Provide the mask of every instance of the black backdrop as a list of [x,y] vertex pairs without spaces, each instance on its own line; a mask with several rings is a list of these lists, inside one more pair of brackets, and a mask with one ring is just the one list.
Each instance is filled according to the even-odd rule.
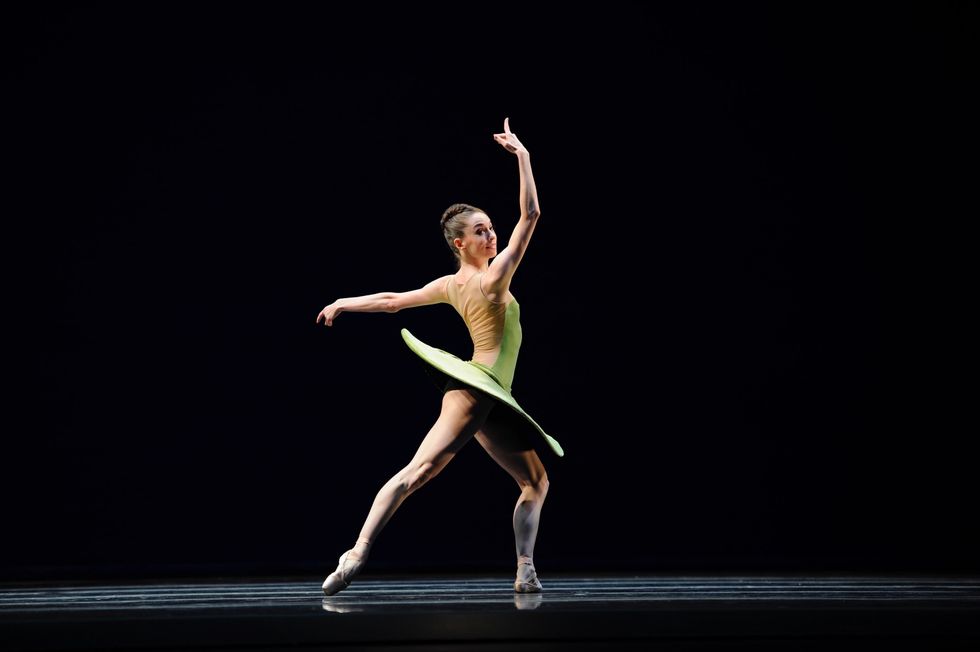
[[[448,305],[387,314],[343,313],[331,330],[313,323],[319,310],[337,297],[412,289],[455,269],[437,226],[443,208],[460,200],[487,209],[506,238],[518,214],[516,160],[491,139],[505,117],[530,150],[544,214],[511,289],[521,302],[524,339],[514,390],[519,400],[567,450],[564,459],[540,449],[552,483],[536,548],[538,569],[693,571],[806,570],[976,571],[978,544],[966,389],[947,372],[962,357],[947,296],[958,261],[939,252],[959,238],[947,219],[970,213],[955,194],[970,176],[960,167],[977,22],[975,10],[952,5],[929,11],[713,6],[661,7],[605,3],[552,13],[519,6],[471,5],[464,11],[302,8],[57,6],[9,14],[5,21],[8,173],[5,250],[9,325],[3,578],[258,572],[326,574],[354,540],[379,486],[408,461],[439,411],[439,394],[398,334],[400,327],[465,358],[471,351],[463,323]],[[474,441],[398,511],[373,549],[374,569],[500,569],[514,565],[511,519],[517,488]]]

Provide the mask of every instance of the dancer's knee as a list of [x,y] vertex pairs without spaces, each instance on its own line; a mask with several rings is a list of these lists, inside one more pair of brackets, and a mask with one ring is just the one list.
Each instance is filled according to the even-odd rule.
[[521,483],[522,490],[539,496],[542,498],[547,494],[550,483],[546,473],[543,473],[535,478],[531,478]]

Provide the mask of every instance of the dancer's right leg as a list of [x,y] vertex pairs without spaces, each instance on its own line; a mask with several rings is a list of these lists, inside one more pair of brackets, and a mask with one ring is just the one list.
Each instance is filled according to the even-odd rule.
[[[423,440],[411,461],[388,480],[377,494],[354,547],[341,560],[337,570],[324,582],[324,591],[331,594],[344,588],[367,558],[378,535],[404,500],[440,472],[483,424],[493,404],[493,400],[455,381],[450,381],[449,389],[444,393],[440,415]],[[344,572],[345,561],[349,570]]]

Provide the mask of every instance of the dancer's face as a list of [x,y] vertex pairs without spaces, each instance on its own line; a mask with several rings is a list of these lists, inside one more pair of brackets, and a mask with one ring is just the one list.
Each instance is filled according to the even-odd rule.
[[469,216],[468,221],[463,238],[456,238],[457,246],[461,246],[461,255],[464,250],[473,259],[484,259],[496,256],[497,252],[497,236],[490,219],[485,213],[475,213]]

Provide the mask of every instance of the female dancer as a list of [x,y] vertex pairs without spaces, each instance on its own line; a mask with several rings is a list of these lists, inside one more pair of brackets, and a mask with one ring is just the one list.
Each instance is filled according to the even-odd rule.
[[469,439],[474,436],[493,459],[515,479],[521,490],[513,516],[518,564],[514,590],[521,593],[542,591],[533,563],[533,552],[542,506],[550,485],[543,465],[530,441],[540,435],[558,456],[564,455],[559,443],[551,437],[519,406],[510,391],[522,336],[519,318],[519,304],[508,288],[539,220],[540,212],[528,151],[509,128],[509,121],[505,117],[503,133],[493,134],[494,140],[518,158],[520,179],[520,217],[506,248],[497,255],[497,237],[488,214],[468,204],[454,204],[445,211],[441,220],[444,235],[457,260],[458,272],[441,277],[414,291],[386,292],[337,300],[321,310],[316,320],[330,327],[341,311],[394,312],[407,308],[448,302],[461,314],[474,342],[474,354],[469,362],[423,343],[405,329],[400,332],[410,348],[427,362],[443,388],[442,411],[410,462],[380,488],[354,547],[341,555],[337,569],[325,579],[322,589],[328,596],[348,587],[365,563],[375,539],[404,499],[441,471]]

